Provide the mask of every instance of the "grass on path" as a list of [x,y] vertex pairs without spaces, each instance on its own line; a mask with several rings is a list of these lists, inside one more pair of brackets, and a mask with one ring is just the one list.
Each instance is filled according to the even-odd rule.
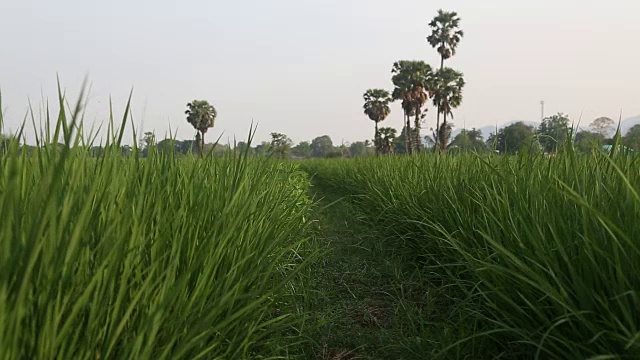
[[420,341],[420,320],[433,313],[436,303],[432,297],[434,292],[426,289],[418,271],[407,262],[402,261],[404,255],[395,250],[403,247],[393,245],[395,240],[383,238],[362,219],[352,197],[339,197],[315,186],[315,198],[319,200],[316,210],[318,229],[317,236],[321,250],[326,252],[314,270],[315,285],[312,294],[311,306],[317,321],[321,324],[320,329],[311,335],[310,359],[415,359],[432,358],[427,354],[418,354],[414,343]]

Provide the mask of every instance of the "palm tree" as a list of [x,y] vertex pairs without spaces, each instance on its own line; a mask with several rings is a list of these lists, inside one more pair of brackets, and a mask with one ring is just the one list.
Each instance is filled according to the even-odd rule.
[[379,132],[381,143],[381,149],[383,154],[391,154],[393,151],[393,146],[395,141],[396,135],[396,129],[388,127],[380,128]]
[[[456,12],[447,12],[440,9],[436,17],[433,18],[429,25],[432,31],[430,35],[427,38],[428,43],[437,50],[441,57],[441,63],[440,70],[444,69],[444,61],[455,55],[457,46],[464,35],[463,31],[459,29],[460,19]],[[436,129],[439,129],[441,108],[437,108],[437,124]],[[436,138],[436,145],[437,147],[439,138]]]
[[459,29],[460,18],[456,12],[447,12],[440,9],[437,16],[433,18],[429,25],[432,30],[431,34],[427,38],[427,40],[432,47],[437,49],[438,52],[441,56],[441,64],[440,69],[444,68],[444,60],[448,59],[456,54],[456,49],[460,41],[464,37],[464,32]]
[[187,109],[185,113],[187,116],[187,120],[198,132],[198,144],[201,158],[203,156],[204,142],[204,136],[208,129],[213,127],[216,116],[217,118],[217,113],[214,107],[204,100],[195,100],[187,104]]
[[441,150],[446,151],[447,143],[451,128],[447,122],[447,115],[453,118],[452,109],[457,108],[462,102],[462,90],[465,84],[462,73],[450,68],[443,68],[436,73],[434,78],[433,101],[443,115],[444,119],[441,127],[438,123],[436,130],[437,132],[436,147],[440,147]]
[[374,140],[377,154],[379,153],[380,143],[380,137],[378,129],[378,123],[385,120],[390,113],[389,103],[391,102],[391,98],[389,92],[382,89],[368,89],[363,96],[365,102],[363,108],[364,108],[364,112],[369,118],[375,122],[375,135]]
[[[420,125],[422,118],[422,108],[429,98],[426,91],[433,75],[432,67],[422,61],[415,61],[404,60],[394,63],[392,70],[392,81],[395,87],[391,97],[395,100],[401,100],[405,118],[405,126],[407,145],[407,151],[410,155],[413,151],[412,144],[415,136],[416,150],[420,151]],[[411,116],[415,116],[415,128],[412,132],[410,122]]]

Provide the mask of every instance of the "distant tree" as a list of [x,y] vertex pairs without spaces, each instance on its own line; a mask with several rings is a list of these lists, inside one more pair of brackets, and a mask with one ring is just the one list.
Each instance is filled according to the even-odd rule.
[[624,143],[627,147],[632,149],[636,151],[640,151],[640,123],[639,125],[635,125],[629,129],[627,133],[624,138]]
[[[450,58],[456,54],[456,50],[465,33],[460,28],[460,18],[456,12],[448,12],[441,9],[428,25],[431,29],[431,33],[427,38],[428,43],[437,50],[441,58],[440,71],[444,71],[444,61]],[[437,135],[435,139],[436,147],[441,146],[439,143],[440,130],[440,116],[443,112],[441,108],[440,100],[434,104],[437,108],[437,116],[436,131]],[[446,133],[447,125],[444,125],[443,133]]]
[[534,137],[534,128],[525,124],[522,122],[517,122],[499,130],[497,134],[491,134],[487,142],[488,146],[503,153],[513,154],[523,150],[534,149],[536,145]]
[[333,143],[331,139],[328,135],[323,135],[312,140],[311,145],[311,153],[312,157],[325,157],[331,153],[333,149]]
[[275,132],[271,134],[271,152],[277,157],[281,159],[288,158],[291,150],[293,143],[289,137],[284,134]]
[[[349,149],[349,153],[351,157],[364,157],[368,155],[367,148],[365,142],[359,141],[350,144]],[[379,139],[380,137],[378,133],[378,135]],[[380,140],[382,143],[381,138]]]
[[[428,99],[428,95],[426,91],[432,81],[433,73],[431,66],[422,61],[416,61],[402,60],[393,64],[392,73],[392,81],[394,85],[394,89],[392,95],[393,100],[401,100],[405,118],[404,124],[405,128],[406,144],[407,153],[412,154],[415,141],[415,149],[420,151],[420,124],[423,119],[422,112],[422,108]],[[416,130],[412,131],[410,121],[412,116],[415,116],[414,125]]]
[[271,143],[269,142],[263,141],[263,142],[255,147],[255,151],[256,155],[263,156],[265,156],[270,153],[271,149]]
[[141,140],[140,141],[140,146],[143,150],[144,151],[148,151],[148,149],[156,144],[156,138],[154,133],[150,132],[145,132]]
[[236,152],[244,154],[245,152],[250,151],[250,145],[247,143],[243,141],[240,141],[236,143],[234,149]]
[[543,151],[547,153],[556,153],[565,143],[570,134],[569,119],[566,115],[559,113],[558,114],[545,118],[539,126],[536,134]]
[[604,138],[608,138],[615,129],[615,122],[611,119],[607,117],[599,117],[592,122],[589,126],[592,131],[601,134]]
[[465,82],[462,73],[450,68],[443,68],[435,74],[433,82],[433,101],[439,112],[443,114],[443,122],[441,126],[438,121],[436,128],[437,137],[436,140],[436,145],[440,150],[445,151],[448,143],[451,130],[451,126],[447,122],[447,116],[453,117],[452,110],[461,105],[463,97],[462,92]]
[[184,112],[187,116],[187,121],[198,131],[199,137],[199,148],[200,156],[203,157],[204,143],[204,137],[209,128],[214,127],[214,122],[217,116],[217,111],[208,101],[202,100],[194,100],[187,104],[187,110]]
[[588,153],[592,152],[593,150],[601,148],[604,143],[605,139],[603,135],[597,132],[585,131],[579,131],[575,136],[573,142],[574,146],[579,152]]
[[311,148],[311,144],[307,141],[303,141],[298,144],[292,148],[292,154],[297,157],[308,158],[311,154],[312,149]]
[[463,152],[481,152],[486,150],[486,146],[481,132],[482,131],[474,128],[470,130],[463,129],[461,133],[459,133],[449,145],[450,148],[455,148]]
[[437,50],[441,57],[440,69],[444,69],[444,61],[455,55],[459,44],[465,33],[459,28],[460,22],[460,18],[456,12],[448,12],[441,9],[428,25],[431,29],[431,33],[427,38],[428,43]]
[[378,146],[379,140],[378,126],[379,122],[384,121],[390,113],[389,103],[392,101],[388,91],[381,89],[368,89],[363,96],[364,100],[364,112],[371,120],[375,122],[375,127],[374,142],[376,145],[376,153],[378,153],[379,145]]
[[396,129],[389,127],[386,127],[379,129],[380,133],[381,145],[381,152],[384,154],[392,154],[396,147],[395,141],[396,139]]

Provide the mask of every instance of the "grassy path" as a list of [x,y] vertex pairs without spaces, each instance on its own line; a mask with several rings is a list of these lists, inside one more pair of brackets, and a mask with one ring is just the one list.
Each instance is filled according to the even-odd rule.
[[316,212],[319,246],[326,253],[314,271],[315,282],[312,306],[318,321],[323,324],[318,332],[312,335],[311,359],[411,359],[424,357],[411,352],[410,338],[417,330],[416,315],[426,300],[418,282],[411,282],[414,272],[403,264],[400,254],[395,252],[391,243],[367,227],[358,214],[357,208],[349,197],[340,198],[315,187],[315,197],[320,200]]

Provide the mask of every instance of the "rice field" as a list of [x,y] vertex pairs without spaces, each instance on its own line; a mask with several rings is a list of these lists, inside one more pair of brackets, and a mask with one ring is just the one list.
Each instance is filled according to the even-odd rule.
[[[181,156],[151,148],[147,158],[122,154],[119,146],[127,119],[126,113],[119,131],[112,125],[105,154],[93,157],[79,129],[80,105],[72,112],[62,110],[55,121],[48,118],[35,150],[28,152],[14,141],[7,143],[0,156],[0,345],[2,359],[237,359],[290,358],[299,359],[426,358],[589,359],[638,358],[640,354],[640,195],[640,160],[630,155],[598,153],[586,157],[570,152],[553,157],[455,155],[312,160],[300,163],[252,157],[232,150],[220,157]],[[318,220],[321,207],[349,211]],[[322,198],[334,196],[342,200],[324,204]],[[385,291],[372,291],[373,282]],[[356,312],[365,304],[366,316]],[[362,255],[351,254],[356,246]]]
[[[179,157],[152,151],[146,159],[123,155],[117,145],[101,157],[91,157],[80,136],[71,134],[79,113],[62,113],[50,128],[64,138],[64,144],[42,145],[29,154],[12,142],[0,158],[0,207],[2,214],[0,229],[0,357],[4,359],[245,359],[295,355],[305,318],[298,297],[303,296],[305,266],[313,256],[308,225],[311,202],[307,197],[308,175],[291,164],[272,161],[256,161],[231,152],[220,158]],[[111,139],[117,144],[118,132],[114,132]]]
[[640,356],[640,215],[640,162],[637,157],[600,153],[584,156],[568,153],[553,158],[524,156],[514,157],[445,156],[359,159],[347,161],[316,161],[306,165],[317,183],[329,191],[351,196],[360,209],[367,224],[383,234],[382,238],[408,250],[406,260],[418,265],[430,290],[440,298],[439,304],[416,315],[419,329],[415,339],[406,344],[416,353],[445,358],[498,358],[581,359],[636,358]]

